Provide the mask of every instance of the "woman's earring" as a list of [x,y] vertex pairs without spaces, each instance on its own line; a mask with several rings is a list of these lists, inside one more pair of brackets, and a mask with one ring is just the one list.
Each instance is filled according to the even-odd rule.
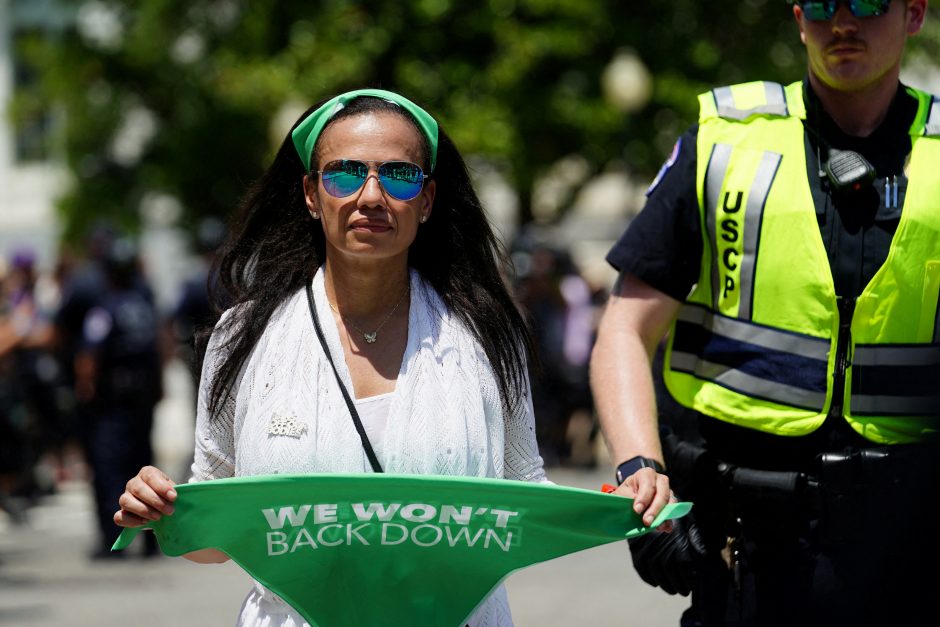
[[423,215],[420,219],[421,224],[422,223],[424,223],[427,221],[428,217],[427,215]]
[[311,212],[312,218],[314,219],[318,219],[319,215],[318,212]]

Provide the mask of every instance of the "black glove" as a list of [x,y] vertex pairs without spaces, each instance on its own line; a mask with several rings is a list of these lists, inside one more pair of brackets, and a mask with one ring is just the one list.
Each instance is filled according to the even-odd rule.
[[691,513],[673,521],[673,532],[653,531],[628,541],[635,570],[646,583],[659,587],[669,594],[677,594],[688,596],[694,584],[697,563],[705,557],[705,545]]

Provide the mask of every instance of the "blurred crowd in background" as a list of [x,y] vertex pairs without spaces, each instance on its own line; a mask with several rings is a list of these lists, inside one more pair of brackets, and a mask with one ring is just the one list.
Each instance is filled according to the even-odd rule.
[[[181,360],[192,374],[194,391],[198,386],[199,359],[195,348],[197,331],[209,329],[217,318],[209,303],[209,272],[213,254],[225,234],[222,221],[207,218],[199,226],[195,240],[200,263],[179,286],[172,307],[158,307],[136,242],[106,225],[93,229],[80,250],[63,250],[52,270],[40,272],[35,252],[24,246],[0,262],[0,508],[14,524],[28,522],[29,508],[67,481],[88,481],[94,489],[99,543],[89,548],[94,559],[125,555],[108,551],[120,531],[111,520],[127,479],[153,460],[152,434],[156,407],[163,395],[163,370],[173,360]],[[567,252],[524,230],[510,246],[512,266],[507,273],[521,307],[528,315],[540,349],[540,363],[532,366],[533,399],[540,449],[547,466],[593,467],[598,434],[588,382],[588,361],[606,287],[589,283]],[[143,555],[156,554],[152,533]]]
[[[159,311],[136,242],[105,225],[93,229],[81,250],[63,250],[52,271],[39,272],[35,252],[21,247],[0,265],[0,507],[14,524],[27,522],[29,508],[66,481],[89,481],[94,489],[100,543],[92,548],[92,557],[106,558],[119,530],[111,520],[126,481],[142,466],[154,462],[151,441],[155,407],[163,395],[163,369],[170,360],[182,359],[195,374],[194,329],[213,322],[206,285],[211,254],[220,242],[223,231],[222,222],[207,220],[199,229],[198,243],[203,263],[179,287],[178,299],[170,311]],[[157,548],[149,534],[145,554],[154,554]]]

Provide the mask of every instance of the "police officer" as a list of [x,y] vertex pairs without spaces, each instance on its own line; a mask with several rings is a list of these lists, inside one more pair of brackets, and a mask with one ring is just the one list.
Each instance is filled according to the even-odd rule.
[[[136,247],[129,239],[116,239],[102,259],[108,286],[85,316],[81,346],[75,363],[75,393],[78,400],[90,408],[91,419],[87,436],[89,461],[93,472],[93,482],[101,543],[92,556],[98,558],[116,557],[109,549],[121,531],[112,520],[113,505],[124,491],[127,476],[143,465],[152,464],[151,430],[155,405],[162,396],[161,365],[158,347],[158,319],[149,289],[143,289]],[[154,554],[157,546],[147,533],[145,554]]]
[[198,390],[205,341],[197,341],[209,330],[213,328],[218,316],[210,302],[210,293],[221,290],[220,282],[211,272],[217,249],[222,244],[225,233],[224,223],[217,218],[209,217],[200,221],[196,235],[196,247],[201,258],[196,272],[183,282],[177,302],[168,318],[169,328],[175,345],[176,353],[188,367],[193,383],[193,390]]
[[[939,589],[936,507],[936,438],[940,424],[940,171],[940,99],[899,83],[899,70],[906,39],[922,28],[928,0],[798,1],[792,10],[808,55],[808,76],[790,85],[759,82],[718,88],[701,95],[699,122],[683,135],[648,193],[648,203],[607,256],[620,275],[601,322],[592,362],[592,386],[623,494],[636,494],[635,509],[651,521],[675,489],[680,497],[694,501],[693,517],[670,534],[654,532],[630,544],[636,569],[647,582],[693,598],[682,625],[795,625],[938,624],[930,603]],[[669,395],[696,424],[694,436],[671,415],[659,422],[649,359],[668,330],[662,378]]]

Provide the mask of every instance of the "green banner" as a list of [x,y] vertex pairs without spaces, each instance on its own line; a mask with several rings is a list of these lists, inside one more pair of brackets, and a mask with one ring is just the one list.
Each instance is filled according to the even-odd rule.
[[[205,548],[216,548],[227,554],[253,577],[293,606],[314,627],[396,625],[415,624],[448,627],[461,626],[498,583],[514,570],[580,550],[640,535],[649,530],[632,510],[632,499],[569,487],[504,480],[411,475],[315,474],[247,477],[178,485],[175,513],[151,524],[165,554],[175,556]],[[692,503],[669,504],[653,525],[687,514]],[[113,548],[122,550],[132,541],[139,529],[125,529]]]

